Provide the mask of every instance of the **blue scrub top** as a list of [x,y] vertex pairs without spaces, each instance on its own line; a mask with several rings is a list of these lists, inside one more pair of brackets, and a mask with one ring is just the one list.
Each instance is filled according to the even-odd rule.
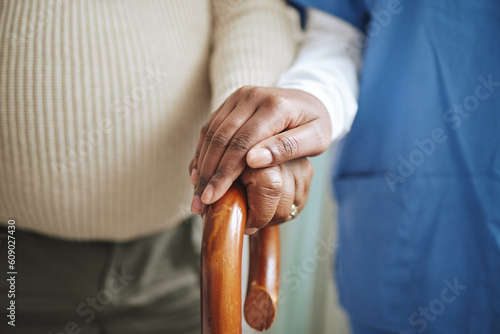
[[[341,301],[353,320],[372,327],[404,333],[500,333],[500,0],[305,0],[298,3],[319,8],[346,20],[367,34],[366,46],[358,49],[363,52],[363,67],[360,79],[359,111],[349,134],[340,144],[334,168],[333,184],[339,204],[339,249],[336,266]],[[356,52],[350,47],[346,52]]]

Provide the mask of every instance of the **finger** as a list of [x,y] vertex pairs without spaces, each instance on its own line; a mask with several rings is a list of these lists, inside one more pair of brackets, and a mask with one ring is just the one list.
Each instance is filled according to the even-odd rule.
[[306,158],[301,158],[293,161],[293,165],[291,168],[294,176],[295,190],[294,203],[298,208],[300,212],[304,207],[307,202],[310,187],[314,173],[314,168],[311,162]]
[[283,192],[279,202],[276,208],[274,215],[269,223],[269,224],[273,225],[280,224],[289,220],[293,217],[290,216],[291,209],[295,199],[295,182],[294,177],[292,171],[288,167],[283,165],[281,169],[282,170],[283,184]]
[[[198,172],[198,181],[195,190],[195,194],[200,196],[203,204],[212,204],[216,200],[211,200],[213,192],[213,187],[206,187],[215,173],[228,146],[230,146],[235,134],[251,116],[255,111],[254,106],[248,103],[242,102],[235,107],[219,125],[217,125],[217,118],[213,121],[213,126],[218,128],[214,131],[209,128],[207,139],[211,137],[209,143],[206,139],[200,158]],[[223,178],[226,183],[221,196],[227,191],[231,185],[243,171],[246,166],[245,159],[240,159],[240,161],[236,162],[231,172],[223,175],[219,173],[219,177]]]
[[[195,190],[200,197],[205,190],[207,183],[212,176],[220,160],[230,141],[238,129],[256,110],[260,96],[263,94],[264,90],[260,87],[244,86],[234,92],[226,101],[225,105],[213,121],[205,136],[200,152],[198,164],[198,175],[199,179]],[[204,168],[205,161],[208,156],[209,161]],[[222,124],[226,124],[224,128],[220,128]],[[227,121],[231,114],[231,119]],[[238,171],[241,173],[242,169]]]
[[198,166],[202,165],[208,147],[216,131],[227,115],[233,110],[236,105],[234,102],[234,104],[227,100],[223,106],[218,112],[211,120],[207,127],[205,132],[203,138],[200,138],[200,148],[198,158]]
[[196,181],[198,177],[197,169],[195,168],[193,168],[190,176],[190,181],[193,186],[197,185],[196,184]]
[[240,179],[247,189],[248,212],[245,233],[248,234],[253,234],[259,229],[267,225],[275,215],[276,209],[281,198],[284,188],[282,175],[279,167],[268,168],[256,170],[248,168],[241,175]]
[[248,96],[253,87],[247,86],[243,86],[230,95],[219,109],[216,116],[212,119],[202,141],[200,150],[198,166],[202,166],[204,160],[209,146],[217,130],[224,121],[228,116],[235,108],[238,104],[245,101],[250,102],[254,102],[249,100]]
[[306,157],[315,156],[324,152],[328,147],[330,143],[330,139],[325,137],[324,127],[317,121],[313,121],[293,129],[287,130],[266,139],[253,146],[247,155],[246,161],[249,166],[253,168],[260,168],[277,165],[292,160],[302,157]]
[[[310,184],[314,173],[313,165],[309,162],[307,158],[300,158],[284,164],[282,165],[284,181],[285,184],[282,199],[278,205],[275,216],[268,225],[270,226],[279,224],[290,220],[296,217],[304,209],[308,197]],[[298,214],[292,217],[290,214],[292,210],[292,204],[296,205],[298,210]]]
[[[287,112],[283,110],[283,106],[279,106],[272,103],[267,103],[257,109],[245,123],[239,129],[228,143],[227,148],[224,152],[216,146],[212,145],[207,153],[211,160],[215,156],[219,157],[222,151],[223,154],[220,163],[214,159],[210,161],[210,165],[205,170],[205,161],[203,165],[203,170],[204,176],[208,178],[207,186],[203,193],[202,198],[203,203],[210,204],[218,200],[226,191],[246,166],[246,154],[252,147],[264,139],[274,135],[278,133],[288,126],[290,120],[287,116]],[[223,132],[230,131],[225,129],[225,123],[221,128]],[[230,121],[226,126],[232,126]],[[234,113],[236,117],[238,113]]]
[[200,137],[197,144],[195,151],[195,155],[191,162],[189,166],[190,177],[190,181],[193,186],[195,185],[198,177],[197,171],[199,158],[201,149],[207,132],[209,127],[213,120],[218,114],[224,105],[224,102],[216,111],[211,114],[209,119],[203,126],[200,132]]
[[[198,169],[200,153],[203,144],[208,130],[213,121],[217,116],[220,112],[220,110],[224,107],[225,103],[224,103],[213,113],[212,113],[208,121],[205,123],[200,132],[200,138],[199,138],[195,152],[195,156],[191,162],[189,167],[190,173],[190,180],[194,187],[196,185],[198,177]],[[203,204],[198,196],[193,196],[191,207],[191,212],[195,214],[201,214],[205,212],[206,208]]]
[[203,126],[200,131],[200,136],[196,147],[195,154],[195,155],[190,165],[190,172],[192,175],[192,170],[198,168],[198,162],[203,143],[205,139],[206,134],[210,126],[215,118],[223,107],[225,103],[223,103],[218,109],[211,114],[209,119]]
[[194,167],[195,159],[194,157],[189,164],[190,177],[190,181],[193,186],[196,184],[197,176],[197,168]]
[[[224,119],[231,111],[234,107],[234,103],[228,99],[211,117],[209,122],[202,128],[202,134],[198,143],[197,150],[195,154],[195,161],[193,164],[193,168],[191,172],[191,181],[195,187],[194,193],[191,205],[191,211],[195,214],[201,214],[206,211],[206,205],[201,200],[202,191],[200,191],[200,183],[204,190],[208,179],[201,177],[200,170],[203,164],[205,153],[209,144],[212,139],[214,131]],[[199,146],[201,148],[198,153]]]

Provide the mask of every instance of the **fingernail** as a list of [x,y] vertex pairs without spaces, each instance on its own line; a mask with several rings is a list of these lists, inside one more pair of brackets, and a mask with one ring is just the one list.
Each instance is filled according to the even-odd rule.
[[214,190],[213,186],[209,184],[204,191],[201,198],[201,201],[206,204],[211,204],[211,201],[213,196]]
[[201,201],[199,197],[196,194],[193,198],[191,206],[191,212],[198,215],[202,213],[204,209],[205,206],[204,205]]
[[197,176],[197,170],[198,169],[194,168],[193,169],[190,176],[190,180],[193,186],[194,185],[196,184]]
[[251,235],[257,232],[259,230],[256,228],[249,228],[245,229],[245,234],[250,235]]
[[249,159],[253,167],[262,167],[271,164],[273,160],[273,157],[271,153],[268,149],[260,148],[256,149],[249,152]]

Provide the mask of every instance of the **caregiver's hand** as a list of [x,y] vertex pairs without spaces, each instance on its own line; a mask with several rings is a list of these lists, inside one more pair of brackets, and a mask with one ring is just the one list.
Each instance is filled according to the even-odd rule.
[[211,204],[220,198],[243,171],[247,165],[253,168],[273,166],[301,157],[318,155],[329,147],[331,136],[331,124],[327,110],[319,100],[307,93],[298,90],[247,86],[237,89],[212,115],[210,119],[203,127],[194,158],[190,165],[191,179],[195,186],[192,208],[193,212],[199,214],[204,210],[206,204]]

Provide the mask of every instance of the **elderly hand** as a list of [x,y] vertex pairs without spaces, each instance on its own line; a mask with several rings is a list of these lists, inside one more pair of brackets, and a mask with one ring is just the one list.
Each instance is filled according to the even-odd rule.
[[[247,190],[248,212],[245,234],[253,234],[259,229],[268,225],[274,225],[285,222],[295,217],[303,208],[306,204],[314,169],[312,165],[307,158],[299,158],[276,166],[259,169],[246,168],[240,177]],[[292,205],[296,206],[298,210],[292,215]]]
[[331,122],[327,111],[321,102],[311,95],[299,90],[245,86],[233,93],[211,117],[202,129],[195,156],[190,165],[192,183],[196,185],[191,209],[193,213],[199,214],[203,212],[207,204],[211,204],[220,198],[247,167],[257,168],[273,166],[301,157],[318,155],[329,147],[331,136]]

